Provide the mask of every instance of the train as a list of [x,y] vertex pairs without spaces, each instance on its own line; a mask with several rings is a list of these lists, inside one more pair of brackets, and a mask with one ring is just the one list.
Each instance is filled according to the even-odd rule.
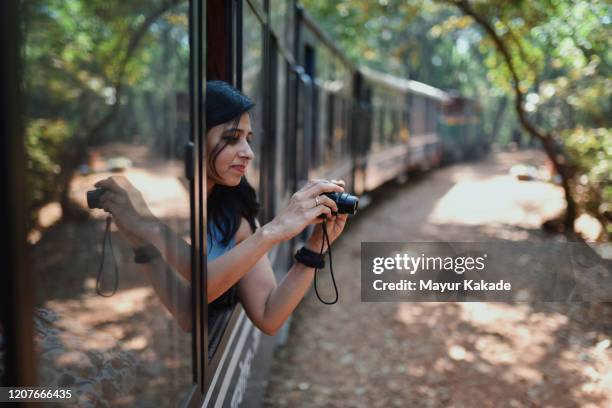
[[[308,179],[344,179],[347,191],[362,198],[361,205],[383,184],[448,164],[485,155],[491,146],[482,126],[482,109],[475,99],[355,64],[296,0],[168,0],[100,5],[95,2],[36,2],[21,11],[18,0],[3,1],[2,25],[17,40],[0,45],[10,58],[4,59],[2,81],[7,109],[2,125],[5,161],[3,213],[16,222],[2,229],[9,246],[2,249],[8,272],[1,277],[2,298],[13,307],[4,309],[0,329],[0,373],[4,384],[73,388],[83,406],[258,407],[263,401],[275,348],[286,342],[291,318],[275,337],[265,336],[255,328],[239,305],[225,315],[221,330],[208,331],[206,291],[206,176],[204,163],[206,80],[228,81],[256,102],[251,118],[254,136],[251,147],[255,155],[247,176],[261,203],[260,223],[268,223]],[[140,190],[155,216],[191,244],[190,331],[181,330],[168,309],[186,295],[179,286],[154,289],[132,261],[131,247],[109,227],[103,212],[88,211],[84,195],[98,179],[120,173]],[[309,230],[277,246],[268,254],[277,279],[282,279]],[[111,282],[113,260],[119,289],[111,300],[94,294],[97,281],[106,269]],[[112,260],[99,241],[115,235]]]
[[[254,145],[256,172],[248,178],[257,190],[263,209],[261,222],[270,221],[278,209],[286,205],[292,194],[310,178],[345,179],[347,191],[362,197],[363,205],[369,201],[368,194],[391,180],[404,179],[412,173],[428,171],[449,163],[484,156],[491,146],[482,128],[482,110],[477,101],[455,92],[447,92],[424,83],[397,77],[352,63],[330,37],[298,3],[271,0],[267,17],[259,2],[246,2],[236,9],[229,3],[219,4],[209,3],[209,14],[229,16],[214,20],[212,32],[237,33],[235,48],[219,50],[215,45],[207,50],[207,78],[225,80],[237,86],[257,103],[253,124],[259,139]],[[274,347],[285,342],[290,323],[274,338],[260,337],[238,307],[228,321],[222,348],[209,351],[214,354],[224,353],[220,359],[211,359],[212,379],[207,396],[233,406],[233,401],[257,405],[264,393]],[[309,233],[305,232],[293,240],[278,246],[269,255],[279,280],[293,262],[293,255]],[[246,343],[239,342],[237,332],[257,344],[260,356],[257,366],[250,363],[259,354]],[[232,385],[224,388],[218,386],[217,378],[223,378]],[[254,39],[253,31],[263,33],[264,38]],[[230,357],[245,364],[232,364]],[[256,46],[261,40],[264,48]],[[250,368],[241,371],[237,366]]]

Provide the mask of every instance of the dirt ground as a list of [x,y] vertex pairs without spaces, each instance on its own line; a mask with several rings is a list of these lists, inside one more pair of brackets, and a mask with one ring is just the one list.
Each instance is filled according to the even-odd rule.
[[[497,240],[553,242],[563,238],[544,233],[539,227],[541,222],[560,212],[564,205],[561,188],[539,181],[519,181],[508,172],[516,163],[545,164],[543,155],[536,151],[493,154],[486,160],[443,168],[400,186],[391,183],[377,192],[371,205],[354,218],[334,247],[334,269],[341,299],[334,307],[320,304],[313,293],[304,300],[294,315],[287,345],[277,351],[264,406],[276,407],[612,407],[612,307],[608,304],[562,303],[361,303],[360,298],[360,243],[370,241],[478,241]],[[327,273],[318,283],[323,296],[332,297]]]

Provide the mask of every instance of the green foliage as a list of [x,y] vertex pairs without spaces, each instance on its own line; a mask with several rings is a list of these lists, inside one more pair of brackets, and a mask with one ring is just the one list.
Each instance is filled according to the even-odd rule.
[[606,229],[608,240],[612,240],[612,223],[610,219],[612,215],[612,129],[598,128],[586,128],[581,127],[564,132],[564,138],[577,173],[577,181],[576,190],[579,204],[586,212],[599,219]]
[[[611,203],[609,187],[598,185],[602,167],[610,174],[611,158],[603,139],[609,140],[612,121],[612,38],[609,33],[612,22],[612,5],[605,1],[567,0],[496,0],[484,1],[470,0],[466,3],[490,24],[506,46],[519,79],[519,88],[526,95],[524,107],[531,121],[545,133],[558,134],[562,142],[567,143],[586,183],[577,188],[577,200],[586,210],[602,219],[602,211],[610,211],[603,203]],[[339,41],[340,45],[354,61],[383,71],[428,83],[446,90],[455,89],[478,100],[483,108],[485,132],[492,132],[496,118],[502,118],[496,142],[503,144],[511,140],[511,133],[520,127],[514,108],[513,79],[505,60],[490,37],[469,17],[464,16],[457,6],[462,0],[381,0],[377,1],[359,0],[303,0],[305,7],[323,27]],[[505,95],[511,99],[504,115],[498,115],[501,98]],[[579,147],[588,140],[590,148]]]
[[66,140],[69,138],[72,130],[64,120],[55,120],[39,119],[30,122],[26,131],[25,148],[27,155],[27,164],[26,183],[29,202],[31,203],[30,218],[32,222],[36,223],[36,211],[42,206],[54,198],[58,176],[61,170],[60,165]]
[[186,69],[177,69],[176,64],[188,60],[186,1],[177,7],[178,0],[134,0],[130,1],[86,0],[30,0],[23,3],[26,110],[26,152],[30,166],[28,186],[32,199],[32,212],[52,199],[57,199],[66,178],[72,177],[74,166],[83,162],[87,147],[115,140],[135,141],[143,135],[154,144],[169,134],[170,130],[161,125],[151,108],[179,88],[176,84],[187,84]]

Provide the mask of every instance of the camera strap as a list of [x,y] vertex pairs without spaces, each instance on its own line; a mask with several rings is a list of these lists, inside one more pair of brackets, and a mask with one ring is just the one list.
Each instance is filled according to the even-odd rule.
[[314,283],[314,287],[316,295],[319,301],[327,305],[331,305],[335,304],[338,300],[339,295],[334,276],[333,272],[332,255],[331,245],[330,244],[326,226],[326,222],[325,220],[322,224],[324,238],[322,244],[320,252],[321,255],[324,256],[323,252],[324,252],[325,243],[327,242],[329,256],[329,260],[330,272],[333,285],[335,293],[335,298],[331,301],[327,301],[323,300],[319,294],[317,287],[317,274],[319,269],[315,267]]
[[[98,270],[96,282],[96,291],[98,295],[105,297],[109,297],[113,296],[116,292],[118,288],[118,282],[119,274],[117,262],[114,253],[111,236],[110,229],[112,218],[110,215],[106,218],[106,226],[104,235],[102,243],[102,249],[101,262]],[[104,279],[103,274],[103,270],[105,258],[105,252],[107,239],[109,244],[111,255],[113,260],[114,268],[114,284],[112,292],[108,293],[103,293],[102,288]]]

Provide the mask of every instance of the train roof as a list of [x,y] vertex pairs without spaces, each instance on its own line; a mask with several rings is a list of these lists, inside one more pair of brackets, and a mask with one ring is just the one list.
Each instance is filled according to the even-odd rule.
[[376,71],[370,68],[363,66],[359,68],[359,72],[368,80],[396,89],[402,92],[413,93],[421,95],[438,100],[445,103],[451,99],[448,93],[442,90],[418,81],[410,80],[393,76],[392,75]]

